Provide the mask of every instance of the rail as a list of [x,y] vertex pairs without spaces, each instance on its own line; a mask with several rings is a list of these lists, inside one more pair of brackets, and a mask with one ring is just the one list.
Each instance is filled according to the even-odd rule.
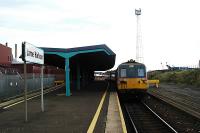
[[[10,100],[5,102],[0,103],[0,109],[5,109],[17,104],[20,103],[24,102],[24,96],[23,96],[13,99]],[[64,86],[66,84],[62,84],[60,85],[54,86],[50,88],[44,90],[44,94],[49,93],[60,88]],[[28,100],[39,96],[41,95],[41,93],[39,89],[37,92],[35,92],[28,94]]]
[[128,118],[131,122],[131,124],[133,128],[135,133],[150,132],[169,132],[178,133],[176,130],[165,121],[149,107],[144,103],[143,102],[139,102],[137,103],[124,103],[125,109],[128,115]]
[[191,102],[188,100],[188,96],[186,97],[184,97],[183,101],[178,101],[166,95],[160,94],[155,90],[153,91],[155,92],[148,92],[149,95],[157,98],[177,108],[185,112],[186,112],[191,115],[199,119],[200,119],[200,112],[199,110],[200,108],[197,103]]
[[167,126],[175,133],[179,133],[171,126],[163,119],[157,114],[147,105],[144,103],[142,104],[145,105],[155,116],[159,119]]
[[138,131],[133,121],[133,119],[132,119],[130,114],[127,108],[127,106],[125,106],[125,110],[128,115],[129,118],[131,122],[131,124],[133,128],[135,133],[138,133]]

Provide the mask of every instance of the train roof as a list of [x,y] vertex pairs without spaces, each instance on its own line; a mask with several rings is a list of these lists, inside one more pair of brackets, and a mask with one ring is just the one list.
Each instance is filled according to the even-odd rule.
[[143,63],[135,62],[137,61],[131,59],[129,60],[128,61],[121,64],[118,66],[122,65],[131,64],[144,65]]

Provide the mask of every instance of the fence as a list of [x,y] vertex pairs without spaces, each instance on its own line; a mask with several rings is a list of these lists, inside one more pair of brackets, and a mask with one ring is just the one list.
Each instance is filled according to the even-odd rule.
[[[20,75],[16,73],[14,74],[8,74],[0,73],[0,100],[6,99],[12,97],[16,97],[14,96],[20,95],[24,93],[24,75]],[[41,88],[41,82],[40,75],[30,74],[28,74],[27,77],[27,88],[28,92],[33,91],[34,91]],[[54,75],[46,74],[45,73],[43,82],[44,84],[44,88],[47,87],[52,86],[54,85],[55,77]]]

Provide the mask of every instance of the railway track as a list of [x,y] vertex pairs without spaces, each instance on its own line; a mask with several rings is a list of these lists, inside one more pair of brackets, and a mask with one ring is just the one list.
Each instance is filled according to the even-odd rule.
[[177,133],[177,131],[173,128],[166,122],[160,117],[151,109],[144,103],[142,102],[138,102],[136,103],[124,103],[124,107],[126,112],[127,113],[130,120],[131,125],[133,129],[133,132],[138,133],[173,133]]
[[[10,107],[19,103],[25,102],[24,101],[24,97],[23,95],[20,97],[9,100],[5,102],[0,103],[0,109],[6,109]],[[44,94],[49,93],[58,89],[64,86],[66,84],[59,84],[61,85],[57,85],[44,90]],[[32,98],[39,97],[41,95],[41,91],[39,90],[35,91],[37,92],[32,92],[27,95],[28,99],[26,100],[34,99]]]
[[200,119],[200,113],[199,109],[200,111],[199,101],[196,101],[196,99],[199,100],[198,98],[193,98],[189,96],[183,95],[178,93],[174,94],[176,93],[167,93],[164,91],[161,93],[157,90],[156,89],[152,91],[147,92],[150,93],[148,94],[159,99],[168,103],[177,108],[179,108],[179,109],[184,111],[185,112],[186,112],[191,115],[199,119]]

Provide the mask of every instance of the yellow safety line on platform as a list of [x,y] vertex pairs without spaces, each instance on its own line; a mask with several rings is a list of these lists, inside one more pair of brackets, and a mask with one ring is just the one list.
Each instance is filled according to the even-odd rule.
[[123,133],[127,133],[127,131],[124,119],[123,114],[121,108],[121,106],[119,100],[118,95],[119,94],[115,93],[116,94],[118,106],[120,115],[121,122],[123,131]]
[[104,93],[99,105],[97,110],[90,125],[87,131],[87,133],[93,133],[94,129],[98,119],[100,112],[102,108],[103,103],[107,92],[107,89]]

